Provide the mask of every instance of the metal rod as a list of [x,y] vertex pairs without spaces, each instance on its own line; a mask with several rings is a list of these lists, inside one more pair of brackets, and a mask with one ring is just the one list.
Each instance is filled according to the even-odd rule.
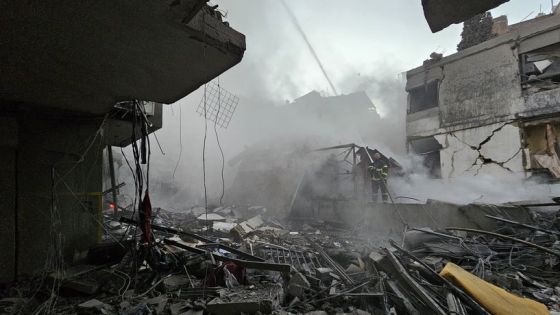
[[560,204],[558,203],[542,203],[540,204],[524,204],[519,206],[524,207],[543,207],[556,206],[560,206]]
[[409,230],[412,230],[421,232],[438,236],[446,238],[448,238],[460,241],[463,240],[459,237],[458,237],[451,235],[440,233],[419,228],[412,228]]
[[450,228],[446,228],[446,230],[452,230],[469,232],[473,233],[489,235],[509,240],[529,246],[540,250],[547,253],[560,257],[560,253],[556,251],[546,248],[536,244],[519,239],[512,237],[492,232],[491,232],[480,230],[466,228],[462,228],[452,227]]
[[525,228],[542,232],[555,235],[560,235],[560,232],[544,229],[537,226],[534,226],[514,221],[503,218],[493,216],[489,215],[486,215],[486,217],[502,222],[514,225],[520,226]]
[[295,258],[299,265],[302,271],[304,269],[299,257],[298,253],[296,252],[290,252],[294,254],[295,254]]
[[186,245],[173,240],[165,239],[162,241],[166,244],[174,246],[197,254],[203,254],[208,255],[219,261],[232,261],[244,267],[251,269],[277,271],[285,273],[289,273],[292,267],[288,264],[282,264],[262,262],[242,260],[211,253],[205,250]]
[[[156,230],[173,234],[180,235],[184,235],[188,237],[208,243],[215,243],[215,242],[211,240],[198,235],[193,233],[178,230],[166,227],[151,224],[152,230]],[[140,224],[136,221],[125,217],[121,217],[119,221],[122,223],[124,223],[137,225]]]
[[[293,258],[293,257],[290,251],[288,250],[287,254],[289,255],[290,261],[292,265],[295,265]],[[286,255],[286,253],[283,254]]]
[[197,245],[196,247],[199,248],[218,248],[231,253],[239,256],[244,259],[252,261],[257,261],[264,262],[265,260],[259,257],[250,254],[232,247],[223,244],[217,243],[212,243],[210,244]]
[[118,202],[117,198],[116,179],[114,165],[114,161],[113,156],[112,147],[113,146],[109,145],[107,147],[110,178],[112,190],[112,194],[114,207],[113,208],[113,212],[115,216],[117,215],[118,207],[117,208]]
[[430,295],[426,291],[426,290],[419,285],[410,275],[408,272],[392,252],[387,249],[385,249],[386,256],[396,270],[399,275],[404,282],[414,291],[427,307],[429,307],[434,314],[446,315],[447,314]]
[[438,279],[443,283],[455,294],[470,307],[474,311],[478,314],[482,314],[484,315],[489,314],[486,310],[475,301],[471,297],[461,290],[448,280],[440,275],[434,270],[425,263],[411,253],[407,251],[399,246],[392,240],[390,240],[390,244],[395,248],[408,257],[414,261],[418,263],[431,273],[434,277]]
[[123,182],[114,187],[108,189],[102,192],[102,195],[105,195],[114,191],[115,190],[117,190],[125,186],[126,184],[127,183]]

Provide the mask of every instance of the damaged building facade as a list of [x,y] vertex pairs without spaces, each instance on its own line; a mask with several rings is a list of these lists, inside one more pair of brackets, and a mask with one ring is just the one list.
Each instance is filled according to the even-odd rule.
[[407,116],[407,142],[409,152],[424,156],[425,165],[434,177],[450,179],[466,175],[488,174],[492,175],[517,174],[525,178],[539,177],[554,181],[560,177],[560,162],[558,156],[558,139],[560,132],[560,19],[557,8],[554,14],[541,16],[519,24],[509,25],[505,16],[494,19],[493,38],[449,56],[427,60],[422,66],[407,72],[408,111]]

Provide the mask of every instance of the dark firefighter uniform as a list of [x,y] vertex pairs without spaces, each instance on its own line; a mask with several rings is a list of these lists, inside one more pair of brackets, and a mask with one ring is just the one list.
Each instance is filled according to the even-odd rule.
[[387,179],[388,173],[388,164],[382,159],[377,159],[372,162],[368,167],[369,172],[371,177],[372,191],[372,198],[375,203],[378,199],[378,191],[381,190],[383,203],[384,202],[388,201]]

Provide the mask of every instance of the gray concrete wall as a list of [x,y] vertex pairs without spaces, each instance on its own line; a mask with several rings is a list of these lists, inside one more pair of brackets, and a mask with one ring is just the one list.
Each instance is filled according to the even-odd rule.
[[426,110],[414,113],[408,115],[407,120],[406,132],[408,137],[424,137],[433,135],[438,134],[440,127],[440,111],[439,107],[435,107]]
[[1,157],[0,162],[0,189],[0,213],[2,217],[0,221],[0,283],[14,280],[15,266],[15,226],[16,221],[15,202],[16,178],[15,174],[16,164],[16,150],[12,147],[8,147],[0,146]]
[[70,262],[99,240],[100,232],[102,175],[101,170],[103,143],[102,133],[94,137],[101,123],[101,119],[75,117],[71,118],[57,118],[27,113],[15,115],[9,118],[17,122],[17,141],[11,148],[1,151],[3,175],[0,181],[0,196],[4,202],[0,206],[0,214],[3,219],[0,224],[2,253],[0,262],[0,282],[10,281],[17,275],[33,274],[63,261]]
[[525,171],[523,163],[522,144],[520,138],[520,131],[518,127],[511,124],[497,123],[476,128],[461,130],[436,136],[435,139],[441,144],[442,148],[440,151],[441,169],[441,177],[445,179],[452,179],[461,177],[467,175],[471,175],[475,176],[480,174],[500,176],[514,173],[524,177]]
[[[439,91],[439,107],[425,110],[420,112],[409,114],[407,118],[407,137],[427,136],[493,124],[514,119],[514,114],[525,111],[525,101],[521,89],[518,60],[516,51],[507,43],[475,54],[471,54],[464,57],[439,66],[443,74],[440,80]],[[416,74],[409,77],[409,80],[416,81],[423,74]]]
[[477,125],[482,125],[501,121],[522,108],[523,102],[519,72],[517,54],[508,44],[468,56],[444,66],[444,78],[440,85],[441,128],[456,125],[465,125],[473,123]]
[[519,54],[524,53],[558,43],[560,36],[560,16],[551,16],[520,29],[500,36],[478,45],[448,56],[429,65],[410,70],[407,74],[407,90],[421,86],[428,80],[439,80],[439,107],[407,115],[407,137],[428,136],[483,126],[513,120],[518,116],[527,118],[550,114],[557,114],[560,100],[560,89],[526,94],[522,93],[519,69]]

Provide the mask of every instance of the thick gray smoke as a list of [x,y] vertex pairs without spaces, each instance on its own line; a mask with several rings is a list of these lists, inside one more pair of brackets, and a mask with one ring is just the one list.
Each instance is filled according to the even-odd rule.
[[[361,10],[351,9],[343,2],[331,1],[327,7],[322,1],[297,2],[288,1],[297,16],[338,91],[344,95],[365,90],[381,119],[376,118],[373,112],[357,119],[357,123],[335,124],[319,116],[314,118],[284,109],[295,99],[314,90],[329,96],[329,87],[289,17],[277,1],[240,0],[233,2],[219,1],[220,6],[229,11],[226,20],[247,36],[247,50],[243,61],[220,77],[220,86],[240,96],[240,102],[228,129],[216,129],[225,154],[225,201],[239,203],[272,203],[276,205],[289,201],[305,169],[318,164],[328,157],[309,154],[310,149],[353,142],[376,148],[398,160],[412,175],[391,181],[391,187],[395,195],[415,198],[423,201],[430,198],[460,203],[481,201],[492,202],[544,198],[554,192],[538,186],[527,186],[520,178],[496,178],[484,176],[460,178],[451,183],[429,178],[423,169],[421,160],[407,155],[405,141],[406,96],[402,71],[419,65],[436,46],[450,53],[459,37],[460,28],[451,28],[435,36],[425,27],[412,30],[403,23],[392,28],[390,37],[386,26],[398,19],[425,26],[419,0],[408,3],[388,2],[382,6],[370,1],[360,1]],[[205,92],[203,87],[177,103],[164,107],[164,128],[156,133],[166,154],[161,154],[152,137],[151,194],[154,205],[177,210],[204,204],[204,187],[210,204],[218,204],[222,191],[222,162],[212,122],[206,122],[195,112]],[[240,180],[240,172],[248,168],[268,171]],[[121,177],[129,177],[126,165],[120,168]],[[327,31],[324,20],[338,21]],[[360,132],[354,125],[368,125],[366,132]],[[203,169],[203,149],[206,141],[205,173]],[[363,12],[377,12],[380,18],[374,18]]]
[[[355,120],[341,123],[327,117],[310,115],[305,111],[305,107],[297,104],[286,104],[284,100],[268,100],[263,97],[257,98],[242,95],[238,108],[228,129],[217,128],[219,139],[225,154],[225,201],[244,203],[239,197],[245,190],[247,197],[246,203],[264,202],[267,198],[257,198],[259,194],[263,196],[277,195],[289,200],[303,171],[318,163],[317,159],[327,158],[328,154],[311,154],[312,150],[322,147],[350,143],[367,144],[390,154],[403,154],[404,130],[402,106],[403,102],[402,83],[396,78],[375,80],[368,78],[360,82],[348,82],[343,90],[364,89],[376,100],[375,106],[384,108],[390,104],[393,110],[399,109],[401,113],[397,115],[388,115],[389,119],[382,119],[374,112],[354,116]],[[191,206],[203,204],[204,185],[202,155],[205,125],[204,119],[194,112],[204,94],[202,89],[180,102],[164,109],[164,128],[156,133],[166,155],[161,155],[157,148],[152,148],[151,187],[154,204],[171,209],[183,209]],[[221,169],[222,162],[212,121],[208,122],[206,136],[206,188],[210,204],[216,204],[222,192]],[[257,170],[270,170],[264,176],[278,179],[278,185],[267,189],[274,191],[264,192],[261,175],[253,178],[238,176],[239,168],[245,171],[249,168]],[[174,176],[172,176],[180,153],[181,158]],[[182,131],[182,150],[178,131]],[[126,174],[126,168],[120,170]]]
[[407,176],[391,179],[389,184],[392,192],[398,202],[410,203],[425,202],[429,199],[437,200],[459,204],[480,203],[503,203],[538,200],[549,202],[551,198],[560,195],[559,185],[550,185],[536,181],[528,181],[517,174],[504,174],[500,176],[494,176],[482,173],[476,176],[465,175],[450,179],[433,179],[423,165],[422,157],[410,155],[399,160],[407,171]]

